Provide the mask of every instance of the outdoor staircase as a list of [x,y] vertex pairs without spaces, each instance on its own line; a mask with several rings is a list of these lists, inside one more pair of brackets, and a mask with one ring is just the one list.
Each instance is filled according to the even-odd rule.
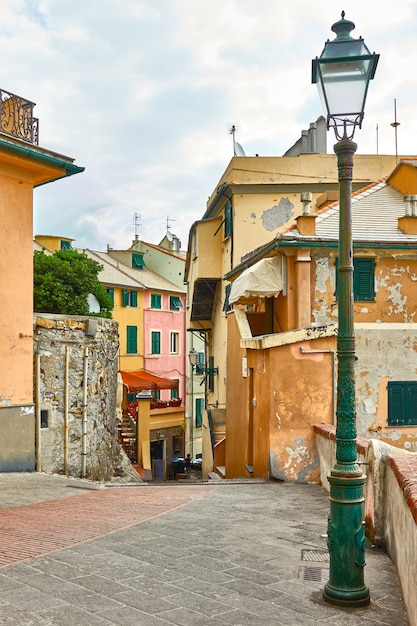
[[134,463],[137,461],[136,456],[136,434],[133,429],[133,425],[128,415],[123,414],[122,420],[118,427],[118,439],[119,443],[122,447],[126,453],[132,463]]

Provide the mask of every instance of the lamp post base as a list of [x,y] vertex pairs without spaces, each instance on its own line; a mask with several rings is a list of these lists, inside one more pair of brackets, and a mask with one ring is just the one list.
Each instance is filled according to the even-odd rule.
[[330,510],[328,522],[328,544],[330,559],[330,575],[329,582],[324,586],[323,598],[329,603],[343,607],[359,607],[368,605],[370,601],[369,589],[364,582],[365,555],[364,508],[363,486],[366,480],[365,475],[343,475],[335,469],[328,478],[330,485]]
[[370,605],[370,600],[369,589],[365,586],[363,590],[344,592],[338,589],[334,589],[329,583],[324,586],[323,598],[326,602],[344,608],[358,608]]

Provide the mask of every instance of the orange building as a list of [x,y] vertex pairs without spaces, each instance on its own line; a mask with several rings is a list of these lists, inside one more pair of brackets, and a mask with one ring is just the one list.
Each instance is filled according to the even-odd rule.
[[[0,89],[0,214],[2,226],[0,236],[3,269],[0,273],[0,290],[4,304],[0,310],[0,471],[29,471],[35,469],[35,414],[33,400],[33,191],[35,187],[81,172],[84,168],[76,166],[71,158],[50,151],[37,145],[37,120],[32,116],[33,104]],[[22,128],[10,119],[11,105],[13,101],[13,112],[21,105],[24,109],[25,123]],[[14,113],[13,120],[18,120],[19,116]]]

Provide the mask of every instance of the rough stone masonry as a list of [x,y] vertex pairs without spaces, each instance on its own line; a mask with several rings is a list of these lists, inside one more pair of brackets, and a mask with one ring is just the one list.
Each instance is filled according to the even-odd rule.
[[44,314],[36,314],[34,318],[34,359],[35,403],[39,404],[41,421],[40,436],[40,449],[41,471],[49,473],[65,473],[70,476],[90,478],[94,480],[108,480],[114,476],[122,461],[117,438],[116,398],[117,392],[118,353],[119,346],[118,323],[112,320],[101,318]]

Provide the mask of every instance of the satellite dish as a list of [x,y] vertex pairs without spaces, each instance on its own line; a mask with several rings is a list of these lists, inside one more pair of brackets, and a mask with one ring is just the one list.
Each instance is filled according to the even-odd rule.
[[234,124],[230,126],[229,131],[233,138],[233,148],[234,156],[236,156],[245,157],[246,155],[244,150],[241,145],[237,142],[235,140],[235,136],[237,129],[235,125]]
[[90,293],[89,293],[87,298],[88,302],[89,310],[90,313],[99,313],[101,309],[98,301],[94,294]]
[[243,148],[240,143],[236,142],[234,142],[234,156],[246,156],[245,152]]

